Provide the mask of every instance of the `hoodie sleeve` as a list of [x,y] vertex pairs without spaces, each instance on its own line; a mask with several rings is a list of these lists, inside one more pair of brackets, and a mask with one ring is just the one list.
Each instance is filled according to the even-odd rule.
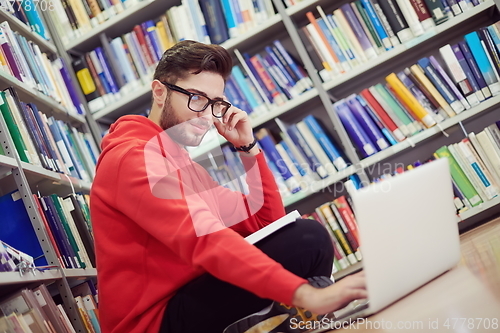
[[[215,216],[205,201],[197,191],[193,191],[191,184],[186,184],[182,179],[180,170],[174,170],[166,175],[157,174],[152,185],[150,181],[155,174],[155,170],[146,170],[143,153],[132,149],[121,161],[116,171],[119,176],[115,192],[115,205],[120,211],[148,233],[176,253],[180,259],[196,267],[200,267],[216,277],[252,292],[261,297],[291,304],[295,290],[307,281],[289,272],[254,246],[245,241],[238,233],[224,225],[219,217]],[[158,167],[157,172],[163,168]]]

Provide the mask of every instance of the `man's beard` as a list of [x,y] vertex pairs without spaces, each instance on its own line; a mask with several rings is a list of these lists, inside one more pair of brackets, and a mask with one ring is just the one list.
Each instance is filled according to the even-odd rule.
[[208,128],[210,125],[208,121],[200,117],[183,122],[178,118],[170,103],[167,100],[162,110],[160,121],[160,126],[174,141],[183,146],[198,146],[201,142],[207,131],[202,134],[197,134],[189,131],[190,124],[194,124],[199,126]]

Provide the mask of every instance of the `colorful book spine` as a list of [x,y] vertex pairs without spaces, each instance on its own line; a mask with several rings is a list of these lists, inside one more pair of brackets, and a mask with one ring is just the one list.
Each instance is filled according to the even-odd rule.
[[344,99],[338,101],[333,104],[333,108],[339,117],[344,127],[358,149],[361,153],[363,157],[367,157],[374,154],[379,151],[374,145],[359,123],[353,115],[352,112]]
[[500,84],[498,81],[495,71],[491,65],[485,50],[482,45],[481,41],[477,32],[472,32],[464,36],[466,42],[474,58],[481,73],[493,96],[494,96],[500,93]]
[[465,58],[477,83],[485,99],[490,98],[492,95],[490,90],[483,77],[475,59],[474,58],[470,50],[470,49],[465,41],[459,41],[458,45],[463,54],[464,58]]
[[367,0],[361,0],[361,2],[366,11],[376,30],[386,50],[390,50],[393,47],[388,35],[387,34],[375,10],[371,1]]
[[377,57],[377,53],[371,44],[366,34],[356,16],[350,4],[344,4],[340,8],[344,14],[346,20],[354,33],[355,36],[358,40],[364,52],[368,59],[372,59]]
[[304,121],[310,129],[318,141],[325,152],[338,170],[344,169],[348,166],[339,150],[333,143],[327,135],[317,120],[311,115],[309,115],[304,118]]
[[384,136],[359,102],[356,95],[352,94],[353,95],[348,96],[345,100],[352,114],[356,119],[365,133],[366,133],[371,140],[371,142],[377,146],[380,151],[387,148],[390,146]]

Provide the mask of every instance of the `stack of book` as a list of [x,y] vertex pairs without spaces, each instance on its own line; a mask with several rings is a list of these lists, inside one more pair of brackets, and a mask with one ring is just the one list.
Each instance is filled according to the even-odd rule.
[[[33,195],[45,229],[59,261],[60,267],[65,268],[90,268],[95,267],[95,257],[92,228],[88,203],[88,195],[71,194],[63,198],[53,194],[52,195],[40,197]],[[25,253],[33,258],[35,266],[46,266],[48,262],[37,238],[25,207],[18,191],[14,191],[0,197],[0,205],[7,214],[3,221],[11,227],[0,229],[0,239],[11,246]]]
[[[14,332],[18,333],[25,332],[33,332],[48,333],[52,332],[65,333],[74,333],[75,331],[67,314],[60,302],[56,302],[51,295],[49,290],[45,284],[42,284],[37,287],[32,289],[24,289],[8,296],[0,301],[0,329],[4,332]],[[97,308],[97,304],[95,287],[91,281],[87,281],[82,284],[72,288],[72,292],[76,302],[78,309],[88,333],[96,333],[100,332],[99,323],[99,313]]]
[[16,89],[8,88],[0,92],[0,111],[6,123],[8,130],[21,161],[44,167],[44,168],[83,180],[87,182],[91,182],[95,173],[95,167],[99,153],[92,138],[89,133],[83,133],[63,122],[52,117],[48,117],[37,109],[35,104],[22,102],[18,99]]
[[[161,29],[166,29],[171,36],[178,41],[189,39],[207,43],[219,44],[231,38],[237,37],[249,30],[262,23],[275,14],[271,0],[262,0],[251,2],[244,0],[231,1],[227,0],[183,0],[179,6],[173,6],[167,10],[164,16],[156,21],[149,29],[154,30],[158,28],[158,23],[163,21]],[[49,12],[65,45],[73,39],[84,35],[114,16],[119,15],[126,8],[133,10],[134,5],[142,5],[139,0],[129,0],[125,1],[113,0],[95,0],[85,2],[81,0],[52,0],[54,10]]]
[[457,143],[444,146],[437,150],[434,154],[436,158],[448,158],[454,187],[455,199],[455,204],[459,213],[498,197],[500,193],[500,121],[495,124],[490,125],[482,131],[476,134],[472,132],[464,139]]
[[8,12],[22,22],[34,32],[46,40],[51,39],[47,28],[42,16],[40,15],[40,11],[46,11],[53,10],[53,6],[51,1],[34,1],[12,0],[0,0],[0,10]]
[[397,47],[434,29],[435,26],[443,23],[451,17],[458,15],[480,4],[479,0],[466,1],[416,0],[388,0],[384,1],[372,0],[358,0],[344,5],[327,15],[320,6],[316,7],[320,17],[316,18],[313,12],[308,12],[306,16],[310,23],[302,28],[302,32],[314,48],[324,68],[321,73],[324,79],[329,79],[348,72],[360,65],[371,61],[380,55]]
[[443,121],[478,105],[487,99],[500,93],[500,35],[498,29],[500,22],[467,34],[464,39],[453,45],[445,45],[439,49],[441,61],[433,56],[422,58],[415,64],[396,73],[389,74],[385,79],[386,83],[380,83],[363,90],[358,94],[353,94],[334,103],[333,107],[362,158],[370,156]]
[[28,40],[16,32],[12,31],[7,21],[0,23],[0,71],[5,75],[13,77],[26,84],[27,87],[39,92],[51,98],[62,105],[68,112],[74,115],[83,115],[85,111],[76,93],[76,88],[71,80],[68,70],[60,58],[51,61],[47,55],[41,52],[38,45]]
[[357,223],[352,209],[345,196],[341,196],[331,202],[325,203],[316,208],[314,212],[301,216],[304,218],[311,218],[321,223],[330,234],[334,249],[334,264],[332,274],[356,264],[362,260],[362,255],[360,249]]

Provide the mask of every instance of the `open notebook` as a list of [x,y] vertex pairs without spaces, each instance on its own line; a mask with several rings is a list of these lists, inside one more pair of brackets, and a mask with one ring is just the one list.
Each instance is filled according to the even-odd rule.
[[297,210],[294,210],[281,218],[270,224],[250,235],[244,238],[251,244],[254,244],[283,227],[287,225],[296,221],[296,219],[301,218],[301,216]]

